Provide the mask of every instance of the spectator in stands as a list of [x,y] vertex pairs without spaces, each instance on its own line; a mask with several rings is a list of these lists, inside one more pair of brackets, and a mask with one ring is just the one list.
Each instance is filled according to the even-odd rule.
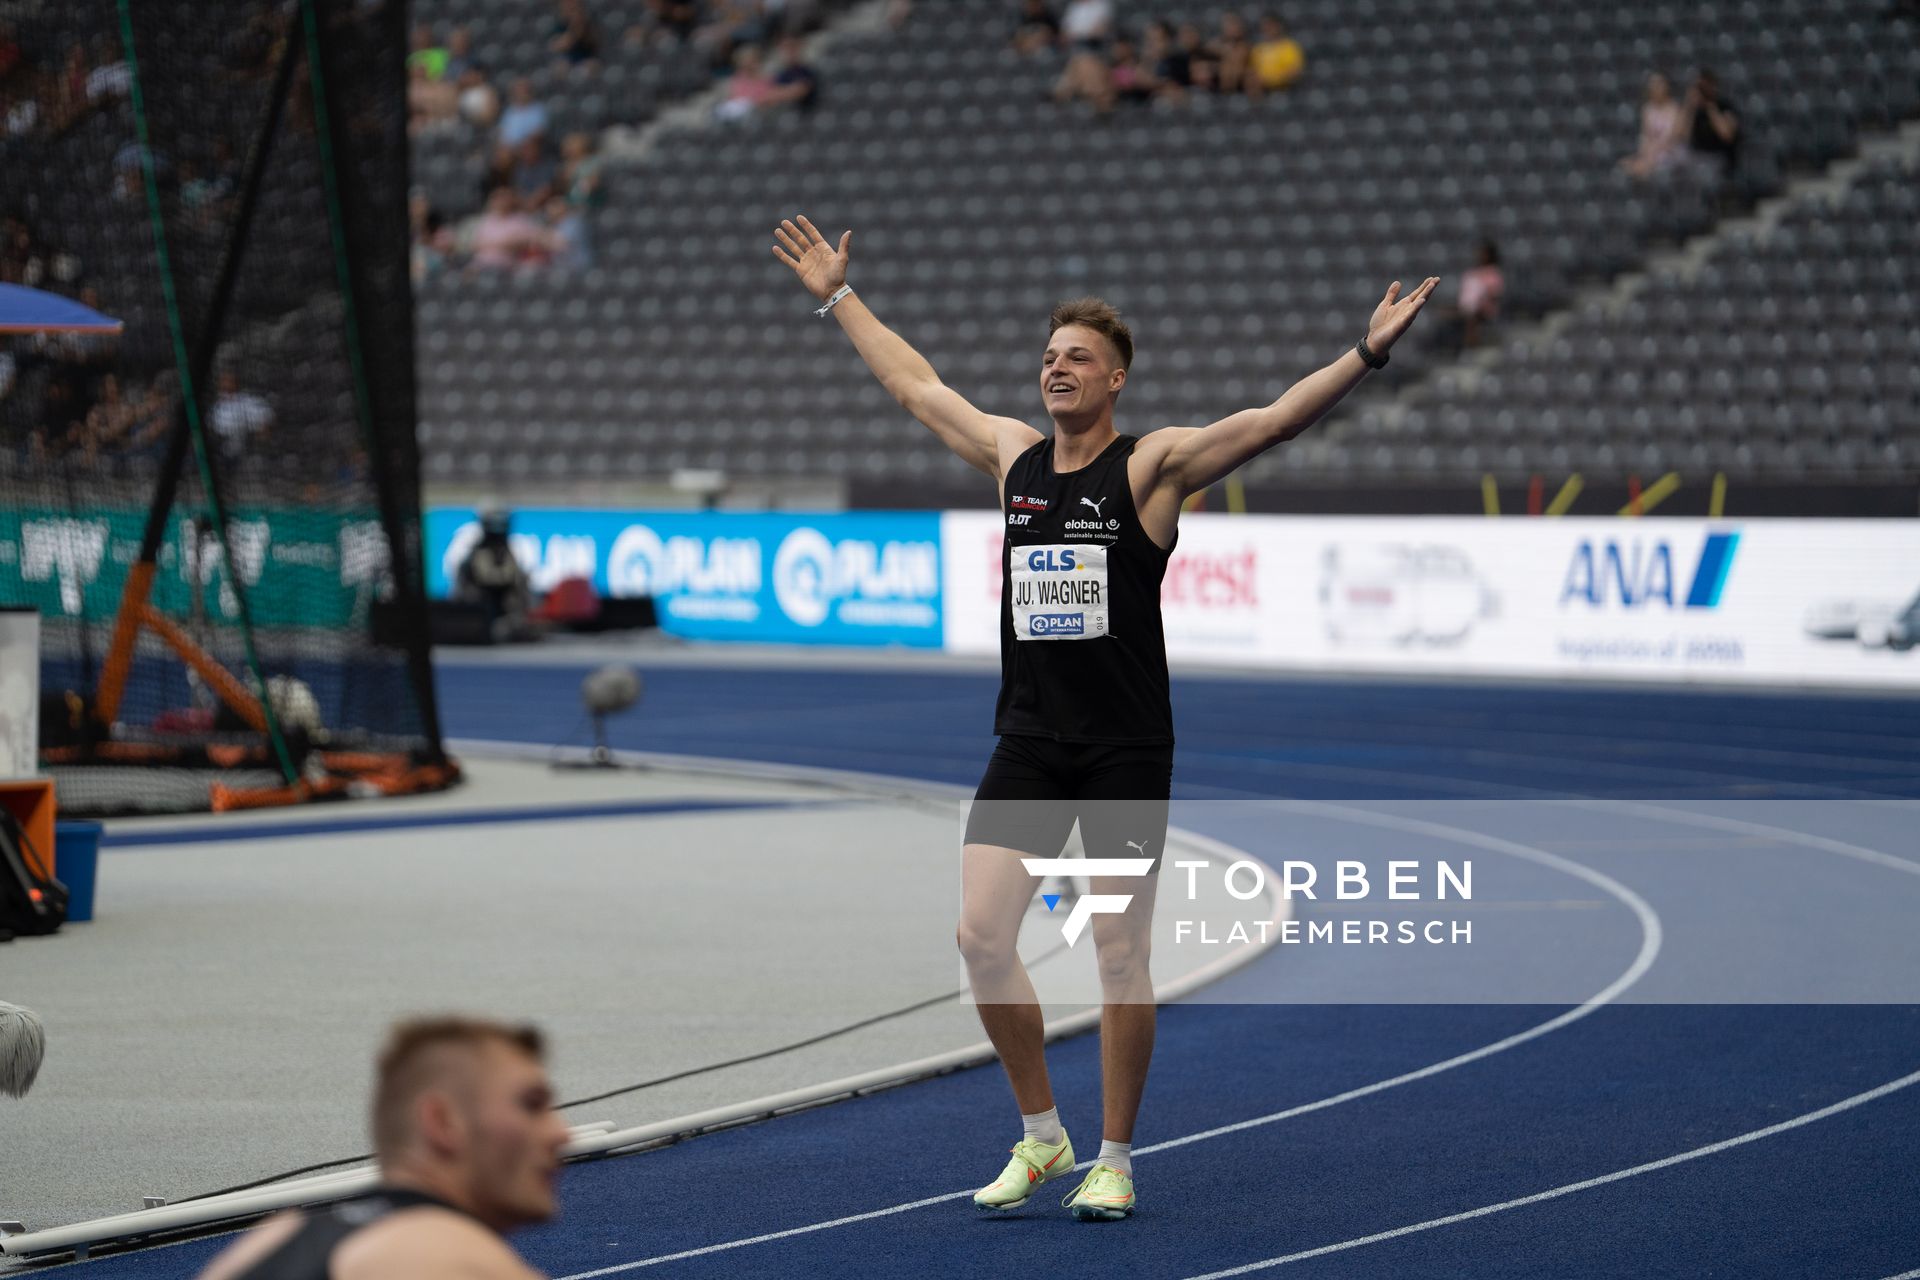
[[416,188],[410,193],[409,204],[410,240],[410,277],[416,285],[439,275],[446,268],[451,252],[451,237],[442,215],[433,208],[425,191]]
[[521,207],[528,210],[539,209],[554,191],[559,172],[558,164],[547,151],[543,135],[533,135],[522,142],[515,153],[512,177],[512,187]]
[[1703,68],[1697,75],[1687,94],[1683,119],[1690,154],[1701,171],[1717,178],[1731,173],[1737,162],[1740,139],[1740,120],[1735,107],[1723,97],[1714,73]]
[[1142,62],[1153,80],[1155,95],[1162,100],[1174,104],[1184,101],[1190,80],[1190,61],[1186,51],[1177,44],[1171,24],[1164,20],[1156,20],[1148,26],[1142,49]]
[[1276,15],[1269,13],[1260,19],[1260,39],[1252,48],[1249,68],[1251,72],[1249,90],[1264,94],[1279,91],[1291,86],[1304,71],[1305,57],[1301,46],[1288,32],[1284,24]]
[[1070,0],[1061,17],[1061,40],[1068,52],[1068,62],[1053,88],[1053,100],[1063,105],[1077,99],[1089,100],[1102,114],[1112,108],[1114,93],[1108,47],[1112,35],[1113,15],[1110,0]]
[[17,39],[12,23],[0,22],[0,84],[5,83],[24,62],[24,51]]
[[102,376],[96,397],[81,423],[68,435],[67,448],[82,455],[89,466],[96,464],[102,452],[119,452],[135,419],[136,406],[123,396],[117,377],[109,374]]
[[1190,87],[1197,93],[1216,92],[1220,86],[1220,60],[1217,50],[1206,40],[1197,24],[1189,22],[1182,24],[1178,31],[1178,47],[1187,60]]
[[8,217],[0,228],[0,281],[11,283],[24,283],[27,265],[34,255],[32,234],[26,223],[16,217]]
[[583,210],[599,207],[603,199],[601,180],[602,158],[593,152],[593,139],[583,131],[567,135],[563,142],[558,182],[560,191],[571,206]]
[[585,212],[567,200],[564,196],[556,195],[547,200],[545,208],[547,227],[550,239],[548,250],[551,265],[556,269],[570,271],[587,269],[593,264]]
[[407,71],[411,72],[416,66],[425,71],[427,81],[444,81],[447,70],[447,51],[434,36],[434,29],[427,23],[419,23],[411,35],[411,49],[407,54]]
[[817,103],[819,90],[817,72],[806,62],[803,43],[797,35],[788,34],[781,37],[778,47],[782,67],[773,77],[774,89],[762,105],[762,109],[775,109],[790,106],[809,112]]
[[557,0],[555,17],[550,29],[548,48],[563,62],[571,68],[597,62],[600,48],[600,35],[581,0]]
[[706,21],[692,34],[692,43],[705,57],[709,65],[718,73],[737,66],[737,54],[742,48],[759,46],[765,40],[766,32],[761,11],[747,0],[712,0]]
[[520,265],[531,253],[544,251],[547,241],[543,227],[522,213],[513,191],[508,186],[493,188],[487,199],[485,210],[474,222],[468,238],[472,267],[487,269],[507,269]]
[[63,68],[55,84],[52,125],[55,132],[63,131],[83,114],[87,104],[87,82],[90,71],[87,65],[84,47],[78,41],[68,48]]
[[470,64],[461,73],[457,83],[459,116],[477,130],[490,131],[496,126],[500,113],[499,95],[487,78],[485,70],[479,66]]
[[275,415],[267,401],[257,393],[243,389],[235,372],[230,368],[219,373],[218,394],[209,418],[209,424],[224,457],[235,460],[256,449],[275,424]]
[[0,100],[0,125],[10,139],[30,136],[40,121],[40,106],[37,98],[28,90],[22,89]]
[[1456,304],[1443,313],[1443,322],[1436,335],[1439,340],[1461,350],[1478,346],[1483,338],[1483,328],[1497,319],[1504,294],[1505,284],[1497,246],[1491,239],[1483,239],[1477,249],[1475,265],[1462,274]]
[[699,26],[699,14],[694,0],[646,0],[645,11],[639,20],[630,26],[625,35],[625,42],[632,46],[644,47],[650,45],[685,45]]
[[1104,54],[1113,26],[1113,9],[1111,0],[1069,0],[1061,18],[1061,36],[1071,51]]
[[1142,64],[1139,53],[1131,38],[1120,32],[1113,38],[1108,59],[1111,101],[1140,104],[1150,101],[1153,95],[1153,81]]
[[1024,57],[1056,48],[1061,38],[1061,26],[1047,0],[1023,0],[1020,11],[1015,20],[1011,45],[1015,52]]
[[429,81],[437,82],[445,78],[450,55],[448,49],[440,45],[430,24],[422,22],[414,27],[410,40],[410,51],[406,61],[410,74],[415,67],[421,68]]
[[734,55],[734,71],[727,83],[725,97],[715,108],[714,117],[722,122],[743,120],[754,114],[771,96],[775,87],[772,79],[766,74],[759,50],[750,45],[738,49]]
[[410,60],[408,66],[407,99],[409,135],[413,135],[446,127],[458,120],[458,87],[445,79],[436,80],[430,75],[427,64]]
[[179,168],[179,191],[182,208],[193,222],[202,227],[210,226],[219,222],[227,201],[233,194],[233,184],[226,175],[217,170],[209,176],[202,176],[197,164],[190,160],[183,160]]
[[440,78],[457,82],[474,66],[471,46],[472,42],[470,30],[464,24],[450,31],[446,47],[447,58]]
[[1620,167],[1635,178],[1644,179],[1672,167],[1684,158],[1683,150],[1686,140],[1682,130],[1682,110],[1672,93],[1670,83],[1662,73],[1654,72],[1649,75],[1640,110],[1639,142],[1636,151],[1620,160]]
[[121,54],[117,42],[103,37],[96,47],[96,64],[87,75],[86,95],[89,105],[128,95],[131,87],[131,71]]
[[526,138],[547,132],[549,117],[546,107],[534,99],[532,82],[524,76],[515,79],[510,86],[508,105],[501,114],[496,136],[500,146],[510,149],[517,148]]
[[1232,10],[1219,14],[1219,34],[1206,42],[1206,51],[1213,60],[1213,88],[1222,94],[1248,94],[1258,99],[1260,91],[1250,70],[1254,56],[1254,43],[1246,31],[1246,20]]

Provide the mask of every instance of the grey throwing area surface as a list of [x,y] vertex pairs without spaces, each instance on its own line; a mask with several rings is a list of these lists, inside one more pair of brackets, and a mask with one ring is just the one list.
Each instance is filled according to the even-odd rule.
[[[583,1097],[784,1047],[964,986],[953,942],[963,804],[899,791],[686,771],[552,771],[537,762],[465,757],[469,783],[446,795],[281,813],[126,822],[110,827],[114,836],[249,831],[246,837],[104,849],[94,921],[0,948],[0,996],[40,1012],[50,1046],[39,1082],[24,1101],[0,1100],[0,1215],[37,1229],[136,1209],[149,1194],[173,1200],[367,1151],[364,1114],[375,1051],[387,1023],[409,1013],[456,1010],[538,1022],[552,1038],[552,1075],[563,1099]],[[569,1109],[569,1120],[646,1124],[959,1048],[983,1038],[971,1005],[957,998],[803,1048]],[[1023,953],[1092,992],[1092,944],[1062,950],[1057,920],[1036,905],[1023,936]],[[1172,950],[1155,975],[1162,986],[1198,961]],[[320,829],[373,817],[419,820],[390,829]],[[1237,916],[1245,905],[1223,900],[1205,908]]]

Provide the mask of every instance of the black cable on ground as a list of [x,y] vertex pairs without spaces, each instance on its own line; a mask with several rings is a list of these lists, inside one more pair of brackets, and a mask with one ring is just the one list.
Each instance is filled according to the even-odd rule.
[[[556,1104],[556,1110],[563,1110],[790,1053],[949,1001],[957,999],[966,994],[963,987],[772,1049],[677,1072],[657,1078]],[[186,1197],[170,1203],[179,1204],[255,1189],[295,1177],[373,1160],[372,1152],[309,1165],[250,1181]],[[1037,964],[1051,958],[1066,947],[1060,943],[1031,962]]]

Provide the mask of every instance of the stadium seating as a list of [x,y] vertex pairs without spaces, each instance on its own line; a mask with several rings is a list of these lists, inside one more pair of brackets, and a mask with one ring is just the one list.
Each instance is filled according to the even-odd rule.
[[[645,162],[617,172],[597,232],[602,268],[580,279],[452,278],[432,285],[419,304],[430,478],[509,478],[537,456],[551,473],[659,475],[681,465],[914,480],[964,478],[965,469],[907,421],[766,252],[775,220],[804,209],[823,227],[855,226],[855,276],[877,311],[922,348],[949,381],[990,409],[1038,419],[1032,373],[1053,300],[1098,291],[1133,315],[1141,352],[1121,412],[1123,430],[1199,421],[1265,399],[1351,342],[1388,279],[1459,273],[1481,234],[1501,243],[1513,312],[1530,316],[1564,305],[1578,285],[1637,266],[1653,249],[1709,227],[1721,211],[1713,192],[1683,176],[1638,187],[1615,168],[1635,140],[1638,91],[1647,70],[1713,66],[1747,129],[1730,203],[1775,191],[1789,168],[1821,164],[1850,149],[1860,132],[1914,113],[1920,74],[1910,23],[1881,21],[1876,0],[1785,0],[1606,6],[1514,0],[1299,0],[1287,14],[1309,57],[1301,86],[1268,102],[1198,99],[1183,110],[1122,110],[1103,120],[1044,101],[1058,62],[1021,60],[1007,48],[1009,7],[993,0],[921,4],[904,31],[840,40],[820,62],[824,103],[816,112],[671,133]],[[1394,433],[1365,412],[1370,397],[1420,384],[1448,359],[1411,341],[1326,432],[1255,466],[1256,483],[1292,470],[1421,474],[1519,459],[1627,467],[1706,370],[1641,359],[1587,376],[1648,394],[1622,410],[1558,392],[1532,354],[1469,398],[1464,390],[1435,395]],[[1869,404],[1891,437],[1913,426],[1909,409],[1850,388],[1818,404],[1840,419]],[[1662,284],[1641,304],[1677,325],[1698,325],[1691,286]],[[1733,447],[1728,433],[1703,428],[1686,439],[1686,456]],[[1707,279],[1771,269],[1725,249]],[[1741,465],[1785,465],[1787,455],[1750,447]],[[1784,398],[1766,406],[1775,418],[1803,402]]]
[[1817,193],[1793,200],[1769,234],[1735,232],[1721,238],[1694,271],[1655,274],[1641,292],[1611,311],[1602,303],[1580,311],[1550,339],[1510,347],[1493,371],[1473,381],[1442,375],[1397,422],[1367,418],[1336,437],[1340,448],[1394,470],[1534,471],[1660,474],[1673,469],[1747,474],[1884,477],[1920,471],[1920,260],[1912,236],[1920,220],[1920,166],[1885,159],[1868,164],[1832,203]]

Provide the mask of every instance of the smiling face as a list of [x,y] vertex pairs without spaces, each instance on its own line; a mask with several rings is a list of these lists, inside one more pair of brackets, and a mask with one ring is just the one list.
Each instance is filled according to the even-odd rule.
[[1052,334],[1043,355],[1040,386],[1047,412],[1056,420],[1090,420],[1113,405],[1128,376],[1114,342],[1099,332],[1083,324],[1064,324]]
[[467,1121],[466,1162],[474,1215],[503,1231],[551,1218],[556,1210],[555,1187],[560,1166],[560,1151],[569,1139],[568,1127],[553,1106],[554,1097],[544,1068],[536,1058],[506,1041],[492,1040],[473,1047],[476,1069],[460,1091]]

